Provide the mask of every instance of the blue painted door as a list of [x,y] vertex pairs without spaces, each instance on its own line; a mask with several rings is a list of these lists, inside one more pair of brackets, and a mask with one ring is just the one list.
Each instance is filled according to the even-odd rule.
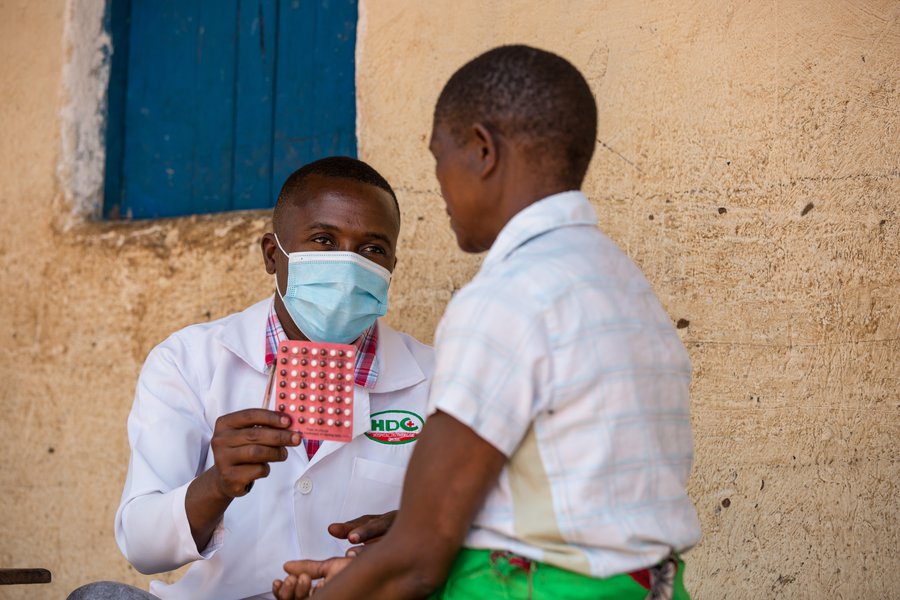
[[153,218],[273,206],[281,184],[290,173],[309,161],[333,154],[356,156],[354,58],[357,15],[356,0],[108,0],[107,24],[113,37],[107,140],[107,168],[104,213],[107,218]]

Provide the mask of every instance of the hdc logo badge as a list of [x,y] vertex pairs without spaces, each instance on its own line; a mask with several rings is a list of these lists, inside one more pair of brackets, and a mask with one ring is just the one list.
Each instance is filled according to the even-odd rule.
[[371,430],[365,434],[370,439],[381,444],[403,444],[415,441],[421,431],[424,424],[422,417],[410,411],[400,410],[390,410],[371,414]]

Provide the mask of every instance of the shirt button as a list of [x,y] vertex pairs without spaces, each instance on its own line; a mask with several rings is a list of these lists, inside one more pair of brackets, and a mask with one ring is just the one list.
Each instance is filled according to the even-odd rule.
[[307,477],[303,477],[299,479],[296,485],[296,488],[301,494],[306,495],[310,493],[313,488],[313,484],[312,480]]

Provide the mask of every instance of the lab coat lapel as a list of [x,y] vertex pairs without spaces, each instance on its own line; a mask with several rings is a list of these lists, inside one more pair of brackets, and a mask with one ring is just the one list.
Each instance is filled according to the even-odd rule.
[[389,326],[379,321],[379,339],[377,353],[380,372],[372,393],[376,395],[384,393],[392,392],[411,387],[425,380],[425,376],[417,361],[405,344],[401,335]]
[[272,300],[270,297],[249,307],[240,313],[227,324],[220,336],[220,341],[224,346],[254,369],[262,373],[266,372],[265,356],[266,352],[266,324]]

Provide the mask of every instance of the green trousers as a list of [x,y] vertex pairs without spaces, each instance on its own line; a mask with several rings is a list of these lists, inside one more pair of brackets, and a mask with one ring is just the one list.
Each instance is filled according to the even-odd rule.
[[[650,575],[646,570],[634,577],[628,574],[617,575],[605,578],[594,578],[546,564],[527,560],[505,552],[463,548],[457,556],[448,578],[443,587],[431,596],[431,600],[642,600],[650,598]],[[683,582],[684,562],[677,558],[668,571],[670,582],[662,587],[672,591],[657,597],[675,600],[690,600]]]

